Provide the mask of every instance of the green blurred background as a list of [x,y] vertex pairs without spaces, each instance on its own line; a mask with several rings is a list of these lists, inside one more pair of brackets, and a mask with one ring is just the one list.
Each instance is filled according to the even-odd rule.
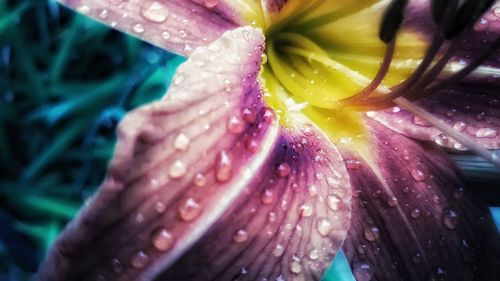
[[[36,269],[44,254],[65,224],[77,211],[102,180],[107,162],[112,153],[115,139],[114,132],[115,126],[126,112],[139,105],[158,98],[164,94],[176,69],[185,59],[166,52],[114,31],[62,7],[52,0],[0,0],[0,280],[27,280]],[[456,160],[460,163],[478,195],[486,199],[491,206],[500,206],[500,172],[477,157],[455,155]],[[341,255],[335,264],[337,268],[330,272],[329,280],[350,279],[349,274],[338,269],[346,265]],[[500,214],[495,208],[496,216]]]

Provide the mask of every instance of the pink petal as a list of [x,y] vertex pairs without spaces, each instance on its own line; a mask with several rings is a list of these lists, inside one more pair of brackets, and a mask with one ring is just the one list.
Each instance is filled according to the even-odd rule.
[[[500,83],[477,83],[471,82],[463,83],[450,89],[445,89],[428,97],[416,103],[449,125],[475,139],[476,142],[489,149],[496,149],[500,148],[500,96],[498,90]],[[421,140],[430,140],[441,146],[459,150],[466,150],[466,148],[459,143],[445,135],[426,121],[398,107],[374,113],[369,113],[368,115],[388,127],[409,137]]]
[[240,10],[232,1],[224,0],[135,0],[128,1],[113,0],[57,0],[65,5],[119,30],[140,38],[152,44],[181,55],[190,55],[196,47],[206,45],[216,39],[226,30],[232,29],[244,23]]
[[54,245],[38,273],[37,280],[166,280],[231,280],[236,275],[243,274],[240,280],[253,280],[257,277],[299,277],[305,280],[318,279],[345,239],[350,219],[350,187],[347,174],[339,153],[310,126],[303,129],[280,129],[272,111],[264,106],[257,78],[264,46],[262,32],[251,28],[240,28],[226,33],[207,47],[201,47],[179,68],[169,92],[163,100],[144,106],[128,114],[120,125],[118,143],[105,180],[100,189],[89,204],[69,226]]
[[167,271],[160,276],[159,280],[320,280],[324,270],[328,267],[347,234],[350,217],[350,188],[347,173],[339,153],[322,136],[315,134],[313,129],[307,126],[305,130],[295,129],[283,130],[281,138],[276,147],[261,170],[252,175],[252,183],[248,185],[242,195],[192,249]]
[[341,152],[348,164],[354,196],[352,225],[344,247],[357,280],[496,280],[500,254],[498,233],[486,207],[476,202],[464,186],[456,169],[444,153],[428,145],[420,145],[403,136],[395,134],[373,121],[368,121],[369,129],[373,137],[370,152],[375,156],[372,167],[359,156],[353,147],[342,147]]

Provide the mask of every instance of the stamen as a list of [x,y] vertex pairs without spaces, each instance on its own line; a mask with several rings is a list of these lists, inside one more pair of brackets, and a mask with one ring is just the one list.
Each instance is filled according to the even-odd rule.
[[481,146],[468,136],[454,129],[433,115],[422,108],[402,97],[394,99],[394,103],[428,122],[445,134],[449,137],[452,138],[461,144],[469,149],[476,154],[481,156],[488,161],[500,168],[500,160],[498,154],[485,148]]
[[363,101],[370,95],[380,86],[388,71],[390,67],[393,57],[395,48],[395,44],[396,40],[394,39],[387,45],[387,49],[384,58],[380,67],[376,75],[369,85],[364,88],[363,90],[357,93],[351,97],[341,100],[341,102],[345,103],[346,105],[350,105]]
[[488,48],[488,49],[472,62],[458,72],[452,76],[443,81],[437,85],[427,89],[426,91],[430,93],[434,92],[439,89],[445,88],[445,87],[453,84],[461,80],[478,68],[478,67],[492,55],[493,55],[498,48],[500,48],[500,35]]

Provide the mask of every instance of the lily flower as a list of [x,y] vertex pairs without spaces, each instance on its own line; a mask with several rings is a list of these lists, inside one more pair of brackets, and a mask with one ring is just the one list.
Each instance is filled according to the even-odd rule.
[[472,197],[458,170],[442,149],[471,151],[498,165],[498,155],[489,150],[500,148],[499,61],[500,7],[486,1],[287,0],[60,0],[63,4],[118,29],[188,58],[175,74],[171,87],[162,99],[129,112],[119,126],[117,147],[100,189],[56,241],[37,274],[37,280],[319,280],[338,252],[343,248],[356,280],[497,280],[500,257],[499,238],[487,208]]

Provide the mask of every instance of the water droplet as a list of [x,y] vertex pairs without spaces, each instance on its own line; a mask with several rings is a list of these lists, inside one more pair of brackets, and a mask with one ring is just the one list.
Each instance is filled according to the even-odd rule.
[[443,211],[442,220],[445,227],[451,230],[455,229],[458,225],[458,215],[455,210],[450,209],[446,209]]
[[185,175],[187,171],[187,167],[182,161],[178,160],[175,160],[170,167],[169,174],[173,179],[179,178]]
[[414,116],[413,121],[413,123],[419,126],[426,127],[430,127],[433,125],[426,120],[419,116]]
[[329,219],[323,218],[319,218],[317,224],[317,229],[320,235],[325,237],[325,236],[329,235],[332,230],[333,230],[333,226]]
[[298,274],[302,272],[302,265],[301,267],[300,261],[294,260],[292,260],[290,264],[290,269],[292,273]]
[[237,116],[230,116],[227,123],[227,127],[229,132],[234,134],[238,134],[244,131],[245,128],[244,125],[243,121]]
[[159,213],[163,213],[166,209],[166,205],[163,202],[159,201],[157,203],[156,201],[154,208],[155,206],[155,210]]
[[303,204],[299,209],[299,213],[301,217],[307,217],[311,216],[313,212],[313,208],[310,206],[306,204]]
[[181,151],[187,150],[188,146],[189,148],[190,141],[189,137],[182,133],[180,133],[176,138],[174,141],[174,148]]
[[209,8],[213,8],[217,6],[219,4],[220,0],[204,0],[204,3],[205,7]]
[[261,64],[263,65],[267,63],[268,59],[267,55],[264,53],[261,55]]
[[495,16],[499,18],[500,18],[500,6],[497,6],[493,8],[492,11]]
[[137,212],[136,217],[135,219],[137,223],[142,223],[144,220],[144,215],[142,213],[138,213]]
[[143,33],[145,30],[143,26],[139,23],[138,23],[134,25],[132,29],[134,32],[139,33]]
[[109,14],[108,10],[105,9],[101,11],[98,16],[100,17],[98,18],[105,19],[107,18]]
[[179,37],[183,39],[187,37],[187,32],[184,30],[180,30],[178,31]]
[[191,221],[201,215],[202,209],[201,205],[194,199],[192,198],[188,198],[184,200],[183,200],[179,206],[179,214],[181,218],[185,221]]
[[439,267],[432,272],[431,273],[429,279],[429,281],[441,281],[448,280],[446,271],[443,269]]
[[309,255],[308,255],[311,260],[315,260],[319,259],[320,255],[320,251],[318,249],[314,248],[310,250]]
[[275,248],[274,249],[272,254],[276,257],[278,257],[282,256],[284,252],[284,248],[281,244],[277,244]]
[[277,217],[275,212],[269,212],[267,217],[269,222],[273,222],[275,221]]
[[410,212],[410,216],[415,219],[419,217],[421,213],[421,211],[419,209],[415,208],[416,209],[412,209]]
[[437,135],[434,140],[435,143],[441,146],[447,146],[449,143],[449,137],[444,134],[441,133]]
[[88,14],[93,10],[89,7],[91,6],[86,5],[82,5],[77,8],[77,11],[83,14]]
[[345,165],[348,170],[358,170],[361,166],[361,162],[355,159],[347,159],[349,160],[345,160]]
[[492,138],[496,137],[498,133],[497,132],[496,130],[489,128],[481,128],[477,130],[475,136],[478,138]]
[[366,261],[367,262],[355,262],[352,267],[354,277],[355,277],[357,281],[368,281],[372,279],[373,273],[373,269],[370,264]]
[[273,192],[271,190],[267,189],[266,189],[262,195],[261,198],[261,202],[266,205],[272,203],[273,199]]
[[421,182],[421,181],[425,180],[425,173],[418,169],[412,169],[410,172],[415,181]]
[[370,111],[366,112],[367,117],[373,118],[377,116],[378,114],[378,112],[374,111]]
[[464,193],[464,188],[460,187],[456,189],[455,189],[453,193],[453,195],[455,199],[459,199],[463,197]]
[[153,246],[157,249],[161,251],[165,251],[170,250],[173,245],[174,241],[174,239],[171,233],[165,229],[161,228],[156,230],[152,233],[151,239]]
[[233,240],[238,243],[241,243],[247,241],[248,237],[248,232],[244,230],[240,229],[233,235]]
[[149,259],[148,255],[146,255],[143,251],[139,251],[131,260],[131,262],[130,262],[133,267],[139,269],[144,267],[147,263]]
[[216,179],[220,182],[225,182],[229,181],[232,176],[232,163],[231,159],[228,154],[225,150],[222,150],[218,155],[217,157],[215,169]]
[[310,185],[308,188],[308,192],[310,196],[315,197],[317,195],[318,191],[318,189],[316,185]]
[[336,195],[328,195],[327,198],[327,203],[331,210],[333,211],[337,211],[340,209],[341,205],[341,199]]
[[412,255],[412,262],[415,264],[417,264],[421,262],[422,258],[421,254],[417,252],[413,257]]
[[372,226],[370,227],[366,227],[363,232],[365,239],[371,242],[375,241],[379,239],[380,231],[377,227]]
[[122,262],[118,259],[117,258],[113,258],[111,261],[111,265],[114,272],[117,273],[121,273],[123,270],[123,266]]
[[204,175],[200,173],[197,173],[194,178],[194,184],[198,187],[202,187],[206,185],[206,179]]
[[171,36],[169,32],[167,31],[163,31],[161,34],[163,39],[168,40],[172,37]]
[[272,124],[274,122],[275,116],[274,111],[271,109],[267,107],[262,109],[262,117],[265,122],[269,124]]
[[277,168],[276,169],[276,174],[280,177],[287,177],[290,173],[291,169],[288,163],[284,162],[280,164],[279,164]]
[[462,131],[464,131],[467,125],[465,125],[467,124],[461,121],[458,121],[454,123],[453,126],[454,129],[461,132]]
[[144,3],[142,6],[141,11],[141,15],[146,19],[152,22],[159,23],[163,22],[168,18],[169,14],[169,9],[162,2],[158,1],[144,1]]
[[257,117],[255,112],[251,109],[247,107],[243,109],[242,113],[242,117],[244,121],[250,124],[252,124],[256,121],[256,117]]
[[396,207],[398,203],[398,199],[396,197],[392,196],[387,200],[387,203],[390,208],[391,207]]

